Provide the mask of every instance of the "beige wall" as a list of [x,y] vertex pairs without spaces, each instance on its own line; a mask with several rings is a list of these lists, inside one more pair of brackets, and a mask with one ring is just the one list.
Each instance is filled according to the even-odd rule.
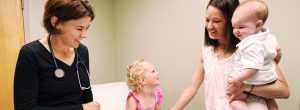
[[[25,11],[29,10],[25,14],[25,24],[26,39],[26,43],[39,39],[43,38],[43,37],[47,36],[47,34],[45,30],[42,26],[42,19],[44,8],[44,6],[45,0],[25,0],[26,4],[25,5],[25,9],[28,9],[26,10]],[[27,23],[29,24],[26,24]]]
[[91,25],[89,32],[89,38],[88,38],[83,42],[89,49],[91,75],[90,79],[91,77],[92,84],[106,83],[115,81],[115,74],[114,45],[113,21],[112,4],[112,0],[90,0],[94,7],[96,16],[94,20]]
[[[175,102],[191,78],[195,67],[196,59],[203,44],[205,9],[208,0],[118,0],[91,0],[96,12],[96,18],[92,23],[89,33],[89,38],[83,42],[89,47],[90,53],[90,59],[91,79],[93,84],[105,83],[117,81],[125,81],[125,70],[127,64],[131,63],[134,59],[141,58],[151,61],[156,64],[160,73],[161,87],[164,93],[164,98],[162,106],[163,110],[170,108]],[[289,84],[291,92],[290,98],[286,100],[278,100],[280,109],[285,110],[295,110],[299,109],[300,98],[299,85],[300,76],[296,68],[300,63],[299,57],[300,52],[292,48],[298,48],[297,44],[300,39],[296,33],[298,30],[300,16],[296,10],[300,10],[298,6],[300,0],[289,0],[284,2],[275,0],[266,1],[269,5],[270,15],[266,25],[270,28],[272,33],[276,35],[283,49],[283,57],[280,66],[284,72]],[[203,89],[202,87],[193,100],[186,108],[186,110],[204,109]],[[34,29],[30,27],[33,37],[37,35],[46,36],[38,33],[40,28]],[[36,22],[40,19],[34,18],[29,22]],[[33,14],[32,17],[39,17],[40,15]],[[33,6],[41,7],[39,3]]]
[[300,10],[300,8],[298,4],[300,4],[300,0],[288,0],[286,1],[268,0],[268,4],[270,12],[270,15],[267,22],[267,26],[271,29],[270,31],[275,35],[277,36],[278,40],[281,45],[283,49],[283,57],[280,63],[280,66],[285,74],[286,77],[290,87],[291,93],[290,98],[287,100],[278,100],[281,109],[284,110],[300,110],[299,106],[296,104],[299,104],[300,94],[299,84],[300,76],[298,67],[300,64],[300,60],[299,58],[300,54],[299,49],[295,49],[298,47],[300,39],[298,32],[299,30],[300,23],[299,18],[300,20],[300,14],[298,14],[298,10]]
[[[161,78],[161,87],[165,95],[162,107],[164,109],[170,108],[175,102],[191,78],[193,72],[195,67],[196,58],[198,55],[199,50],[203,44],[203,37],[205,9],[208,0],[139,0],[114,0],[115,29],[116,63],[116,72],[118,81],[121,80],[125,80],[125,67],[135,59],[142,57],[156,64]],[[298,0],[279,1],[275,0],[268,0],[267,2],[270,8],[270,16],[266,25],[271,29],[271,32],[277,36],[283,49],[283,57],[280,65],[289,83],[291,94],[290,98],[286,100],[278,100],[280,109],[285,110],[295,110],[299,109],[299,85],[296,81],[300,80],[300,76],[296,68],[300,65],[300,61],[296,56],[300,56],[300,52],[292,49],[297,47],[297,44],[300,39],[296,33],[298,29],[300,16],[296,10],[300,10],[298,5],[300,1]],[[203,88],[201,88],[196,97],[188,106],[185,110],[195,110],[197,109],[204,110]]]
[[[121,0],[115,0],[114,3],[116,52],[116,71],[118,80],[125,80],[126,65],[138,58],[144,58],[151,61],[157,65],[158,70],[160,73],[161,87],[164,93],[164,100],[162,104],[162,109],[165,110],[169,109],[175,102],[179,95],[190,80],[195,67],[197,57],[200,49],[203,44],[202,35],[203,35],[204,11],[204,6],[206,3],[199,0]],[[201,91],[186,110],[195,110],[204,107],[203,94]]]

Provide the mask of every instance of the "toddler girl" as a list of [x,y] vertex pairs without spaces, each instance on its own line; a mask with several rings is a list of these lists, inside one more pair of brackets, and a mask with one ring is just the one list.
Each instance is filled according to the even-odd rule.
[[142,59],[135,61],[130,65],[127,68],[127,83],[128,87],[132,90],[129,94],[127,98],[126,110],[160,110],[160,104],[163,96],[162,95],[161,91],[158,87],[160,83],[159,78],[159,74],[156,70],[155,66],[153,64]]

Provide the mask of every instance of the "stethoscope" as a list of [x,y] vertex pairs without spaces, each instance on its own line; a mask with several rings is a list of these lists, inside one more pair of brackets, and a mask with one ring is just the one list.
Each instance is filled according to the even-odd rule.
[[[50,36],[49,34],[47,41],[48,39],[48,43],[50,50],[50,51],[52,55],[54,63],[56,67],[55,71],[54,72],[55,77],[59,79],[63,78],[65,74],[66,73],[62,70],[64,69],[59,68],[56,61],[54,53],[52,49],[51,43],[50,40]],[[76,49],[74,48],[76,55],[75,53],[76,59],[76,68],[78,80],[78,82],[80,86],[81,90],[91,89],[89,88],[91,88],[90,84],[88,87],[84,87],[81,85],[81,81],[79,75],[78,69],[78,65],[81,63],[86,71],[87,75],[89,76],[89,71],[87,69],[86,65],[82,62],[79,61],[79,57],[81,60],[81,58],[78,53]],[[89,77],[88,78],[89,81]]]

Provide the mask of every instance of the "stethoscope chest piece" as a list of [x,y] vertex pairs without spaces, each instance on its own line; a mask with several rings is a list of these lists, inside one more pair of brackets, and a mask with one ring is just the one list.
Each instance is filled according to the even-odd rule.
[[60,78],[59,79],[64,77],[65,74],[63,70],[59,68],[57,68],[54,73],[56,78]]
[[[50,33],[48,37],[48,42],[51,54],[52,54],[52,57],[56,68],[54,72],[54,76],[58,79],[62,79],[65,75],[65,73],[63,69],[59,68],[56,61],[55,56],[53,52],[50,40]],[[86,87],[82,86],[81,83],[80,76],[79,78],[78,65],[80,64],[79,59],[80,58],[79,54],[78,54],[76,49],[74,49],[76,57],[76,66],[78,81],[79,85],[81,89],[82,90],[86,90],[91,88],[90,84],[88,87]],[[84,67],[88,76],[89,76],[89,72],[88,72],[87,68],[84,63],[80,63],[83,65],[83,69]]]

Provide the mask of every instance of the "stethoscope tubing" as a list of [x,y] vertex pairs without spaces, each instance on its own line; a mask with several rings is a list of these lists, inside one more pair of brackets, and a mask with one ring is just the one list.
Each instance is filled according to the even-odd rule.
[[[56,77],[57,78],[63,78],[64,76],[64,71],[60,68],[58,67],[55,57],[54,52],[53,52],[50,40],[50,33],[48,37],[48,39],[47,37],[49,47],[54,63],[56,67],[56,69],[54,73],[54,74]],[[90,84],[88,87],[83,87],[81,84],[80,78],[78,70],[78,65],[80,61],[79,62],[79,58],[81,59],[80,55],[78,54],[77,49],[74,48],[75,53],[76,57],[76,70],[78,79],[79,85],[82,91],[83,90],[89,89],[91,88]],[[88,81],[89,79],[89,75],[90,75],[85,64],[83,63],[85,62],[81,62],[84,67],[86,71],[88,76]],[[56,73],[58,69],[61,73],[62,72],[63,75],[62,76],[58,76]]]

